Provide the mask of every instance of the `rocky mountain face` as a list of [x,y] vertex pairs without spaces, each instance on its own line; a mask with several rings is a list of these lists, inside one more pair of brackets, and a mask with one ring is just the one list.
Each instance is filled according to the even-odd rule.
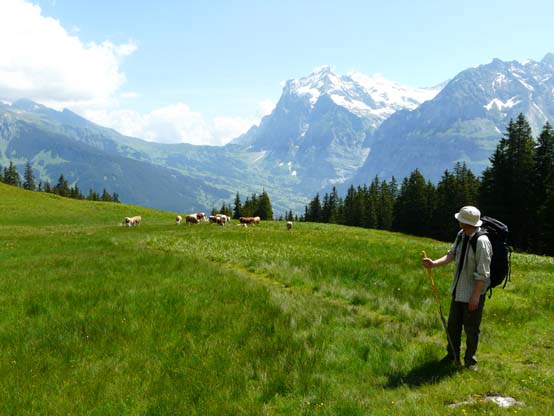
[[90,187],[97,191],[117,192],[124,202],[181,212],[206,211],[232,201],[237,191],[243,198],[267,190],[277,216],[291,209],[301,214],[306,203],[318,192],[325,192],[333,186],[343,187],[370,183],[376,175],[385,180],[395,176],[399,182],[417,168],[428,179],[436,181],[458,161],[465,161],[477,176],[486,166],[510,120],[523,112],[537,136],[546,121],[554,122],[554,55],[548,53],[542,61],[504,62],[497,59],[488,64],[464,70],[443,86],[426,89],[410,89],[383,79],[354,73],[339,76],[328,67],[322,67],[306,77],[286,82],[280,99],[273,112],[245,134],[223,147],[152,143],[122,135],[113,130],[96,125],[70,111],[59,112],[26,100],[9,105],[0,103],[0,164],[5,166],[10,159],[21,168],[29,159],[40,179],[55,182],[61,173],[72,183],[77,183],[85,193]]
[[349,182],[365,161],[369,152],[367,140],[386,118],[400,109],[414,109],[422,102],[433,97],[440,89],[411,89],[388,81],[381,77],[372,78],[360,73],[351,73],[340,77],[327,66],[323,66],[307,77],[286,82],[282,95],[274,111],[261,122],[260,126],[252,129],[246,134],[236,139],[234,143],[244,146],[250,150],[264,152],[265,162],[283,167],[283,173],[298,177],[299,190],[304,193],[313,192],[330,185]]
[[438,181],[446,169],[451,170],[457,161],[465,161],[473,172],[478,176],[489,163],[489,159],[511,119],[515,120],[519,114],[523,113],[531,125],[536,137],[546,122],[554,121],[554,55],[548,54],[541,62],[529,61],[522,63],[516,61],[506,62],[496,59],[488,64],[464,70],[451,80],[437,96],[411,111],[399,111],[386,120],[372,136],[368,137],[366,144],[370,149],[370,154],[354,179],[354,183],[367,183],[377,175],[384,179],[394,176],[398,179],[402,179],[418,168],[425,177],[433,181]]

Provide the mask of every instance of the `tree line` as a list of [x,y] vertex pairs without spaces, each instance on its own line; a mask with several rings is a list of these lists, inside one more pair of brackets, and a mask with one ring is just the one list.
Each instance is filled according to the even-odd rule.
[[496,218],[508,225],[510,232],[510,243],[515,249],[541,254],[554,255],[554,131],[548,121],[535,141],[530,126],[522,113],[515,121],[511,120],[494,153],[490,158],[490,166],[483,171],[481,178],[474,175],[465,163],[457,162],[452,171],[446,170],[436,185],[425,179],[417,168],[399,184],[394,177],[389,181],[381,180],[377,177],[367,186],[350,187],[343,199],[339,196],[335,188],[320,199],[319,193],[309,202],[301,219],[305,221],[333,223],[393,231],[451,241],[459,227],[452,215],[465,205],[475,205],[481,210],[482,214]]
[[71,187],[62,173],[56,182],[53,186],[48,179],[44,183],[41,181],[37,182],[30,162],[26,162],[24,169],[23,179],[13,163],[10,159],[9,166],[2,168],[0,165],[0,182],[14,186],[21,187],[27,190],[51,193],[70,198],[84,200],[111,202],[120,203],[119,197],[117,193],[109,194],[104,187],[103,193],[99,193],[90,188],[86,197],[76,183]]
[[264,189],[260,195],[254,193],[243,202],[241,202],[241,198],[238,192],[236,194],[233,206],[230,204],[223,203],[220,209],[212,208],[212,215],[219,213],[224,214],[234,219],[238,219],[241,217],[252,217],[259,216],[261,220],[273,220],[273,211],[269,195]]

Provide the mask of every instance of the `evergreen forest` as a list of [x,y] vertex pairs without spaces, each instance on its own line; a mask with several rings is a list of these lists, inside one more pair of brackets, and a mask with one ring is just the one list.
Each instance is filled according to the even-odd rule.
[[369,186],[350,187],[344,197],[339,196],[336,188],[322,197],[318,194],[306,206],[302,219],[306,221],[329,223],[393,231],[420,236],[435,238],[444,241],[452,241],[459,227],[453,216],[463,205],[476,205],[484,215],[496,218],[508,225],[510,232],[510,243],[515,249],[539,254],[554,255],[554,131],[548,121],[535,141],[530,126],[522,113],[515,121],[511,120],[494,153],[490,158],[490,166],[478,177],[462,162],[456,162],[452,172],[446,170],[436,185],[427,180],[417,169],[399,183],[393,177],[389,182],[375,177]]

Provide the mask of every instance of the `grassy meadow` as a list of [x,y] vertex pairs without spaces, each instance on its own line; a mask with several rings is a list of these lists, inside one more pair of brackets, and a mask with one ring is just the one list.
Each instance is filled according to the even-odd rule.
[[[267,222],[243,229],[236,221],[225,227],[209,224],[175,226],[175,214],[122,204],[70,200],[49,194],[32,193],[0,183],[0,415],[483,415],[547,415],[554,412],[554,330],[554,258],[514,253],[512,257],[512,281],[505,290],[496,289],[484,308],[478,372],[445,368],[437,362],[445,354],[445,337],[426,271],[421,266],[421,250],[434,259],[444,254],[450,244],[406,235],[332,225],[298,223],[288,232],[283,222]],[[433,269],[445,315],[448,311],[448,292],[453,266]],[[513,397],[521,404],[505,409],[483,399],[494,394]],[[119,225],[124,216],[142,215],[142,226],[129,228]]]

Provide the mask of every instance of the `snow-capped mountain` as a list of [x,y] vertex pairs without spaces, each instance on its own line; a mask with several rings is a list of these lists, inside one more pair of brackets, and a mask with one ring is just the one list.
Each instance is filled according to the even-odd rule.
[[539,134],[546,121],[554,122],[554,54],[547,54],[541,62],[529,60],[523,63],[515,61],[505,62],[495,58],[491,63],[462,71],[447,84],[437,96],[411,111],[399,111],[385,121],[368,141],[371,151],[364,165],[358,173],[355,182],[366,183],[377,174],[383,179],[393,176],[402,179],[418,168],[426,178],[437,181],[447,169],[451,170],[457,161],[465,161],[473,172],[478,176],[489,163],[489,159],[511,119],[515,120],[519,114],[523,113],[531,126],[535,137]]
[[272,113],[263,119],[260,125],[237,139],[233,143],[244,145],[252,150],[264,152],[265,161],[273,161],[274,165],[288,170],[289,174],[298,176],[299,186],[306,189],[318,189],[329,184],[341,183],[349,180],[364,162],[369,152],[366,140],[390,115],[401,109],[414,109],[424,101],[432,98],[440,91],[440,87],[425,89],[408,88],[387,80],[380,76],[372,77],[355,72],[340,76],[334,73],[329,66],[322,66],[307,77],[286,81],[280,100]]
[[423,102],[431,99],[440,91],[440,87],[430,88],[414,88],[406,87],[388,80],[380,75],[371,76],[358,72],[351,72],[341,76],[334,74],[329,66],[323,66],[307,77],[296,80],[291,80],[287,82],[284,93],[305,97],[313,108],[319,98],[323,95],[328,95],[335,104],[344,108],[357,116],[375,119],[371,127],[377,127],[383,121],[395,112],[401,109],[414,109]]

